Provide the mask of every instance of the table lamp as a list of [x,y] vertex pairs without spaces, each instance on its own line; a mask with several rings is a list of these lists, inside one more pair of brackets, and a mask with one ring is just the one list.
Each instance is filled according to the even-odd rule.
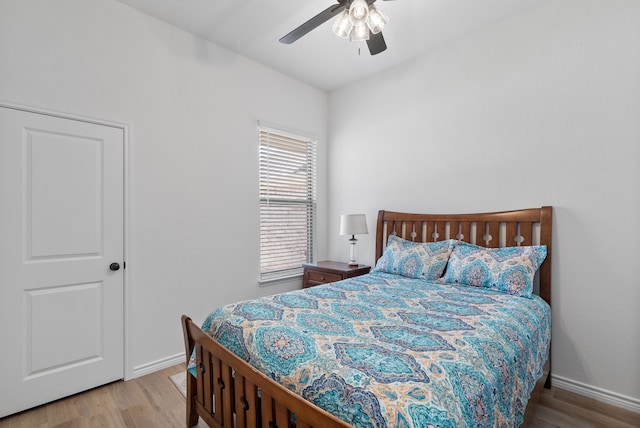
[[355,246],[357,242],[355,235],[368,234],[368,232],[365,214],[349,214],[347,215],[341,215],[340,231],[340,235],[351,235],[350,241],[350,255],[349,266],[358,266],[355,257]]

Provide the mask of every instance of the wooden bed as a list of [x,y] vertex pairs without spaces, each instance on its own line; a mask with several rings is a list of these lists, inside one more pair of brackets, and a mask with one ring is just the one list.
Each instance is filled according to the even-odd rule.
[[[203,331],[184,314],[182,320],[187,361],[195,351],[197,378],[187,372],[186,422],[188,427],[197,424],[199,416],[211,427],[242,427],[283,428],[293,426],[291,414],[295,414],[295,424],[297,428],[315,427],[319,428],[346,427],[350,425],[312,404],[266,376],[225,348]],[[546,207],[502,212],[471,214],[413,214],[385,211],[379,211],[377,222],[376,245],[376,261],[382,256],[389,235],[394,234],[408,240],[425,242],[455,239],[491,248],[512,246],[547,245],[547,256],[539,270],[539,295],[551,306],[552,207]],[[534,402],[542,387],[551,388],[551,357],[549,356],[544,375],[531,395]]]

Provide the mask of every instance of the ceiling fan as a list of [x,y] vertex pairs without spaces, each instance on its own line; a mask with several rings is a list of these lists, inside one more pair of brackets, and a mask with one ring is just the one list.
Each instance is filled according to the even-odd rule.
[[333,30],[339,37],[356,41],[366,41],[371,55],[375,55],[384,51],[387,47],[381,31],[389,19],[373,5],[376,0],[336,0],[339,2],[329,7],[279,39],[280,43],[290,44],[337,15],[341,14],[333,24]]

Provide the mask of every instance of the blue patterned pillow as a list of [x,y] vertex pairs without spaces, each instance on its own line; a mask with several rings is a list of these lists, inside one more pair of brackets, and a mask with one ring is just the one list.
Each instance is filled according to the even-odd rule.
[[487,248],[459,241],[451,255],[443,281],[450,284],[460,284],[486,288],[518,296],[531,297],[533,290],[533,279],[537,270],[544,260],[547,254],[547,246],[528,246],[497,248]]
[[387,246],[382,256],[378,261],[373,271],[377,271],[395,274],[411,278],[426,280],[435,280],[442,276],[448,260],[452,252],[455,245],[456,240],[450,240],[435,242],[422,243],[405,240],[394,235],[389,235]]

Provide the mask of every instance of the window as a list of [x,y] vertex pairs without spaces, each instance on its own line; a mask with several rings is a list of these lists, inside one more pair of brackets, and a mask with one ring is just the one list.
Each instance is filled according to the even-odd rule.
[[260,201],[260,281],[267,281],[302,274],[302,264],[313,260],[313,243],[315,228],[316,204],[316,142],[310,139],[266,127],[259,126],[259,179]]

